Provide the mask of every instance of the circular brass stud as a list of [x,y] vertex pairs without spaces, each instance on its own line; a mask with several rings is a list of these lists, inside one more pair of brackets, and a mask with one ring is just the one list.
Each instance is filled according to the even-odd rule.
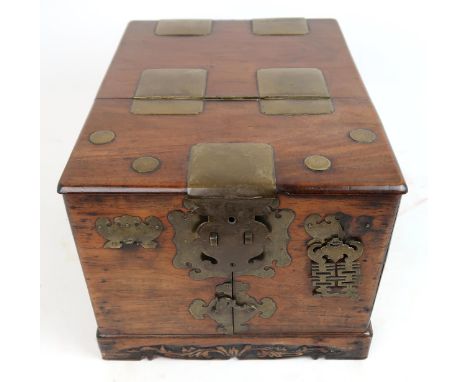
[[305,166],[311,170],[316,171],[323,171],[328,170],[331,166],[331,161],[327,158],[323,156],[319,155],[312,155],[307,157],[306,157],[304,161]]
[[99,145],[108,143],[112,142],[115,138],[115,136],[116,136],[114,132],[110,130],[98,130],[89,135],[89,140],[92,144]]
[[155,171],[159,168],[160,164],[160,163],[159,159],[152,157],[141,157],[136,159],[135,159],[132,164],[132,169],[137,172],[140,173],[147,173]]
[[350,138],[359,143],[371,143],[375,141],[376,137],[376,135],[372,130],[368,129],[364,129],[360,128],[360,129],[351,130],[349,134]]

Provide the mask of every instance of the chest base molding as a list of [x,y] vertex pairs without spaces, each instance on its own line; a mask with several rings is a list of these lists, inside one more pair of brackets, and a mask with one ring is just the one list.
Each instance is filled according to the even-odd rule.
[[305,356],[315,359],[321,358],[330,359],[363,359],[367,357],[373,333],[370,324],[368,329],[362,333],[317,333],[305,335],[264,336],[240,335],[227,337],[223,335],[201,336],[177,336],[155,335],[139,336],[115,335],[110,336],[101,334],[98,329],[97,338],[103,359],[110,360],[131,360],[152,359],[158,357],[163,357],[183,359],[227,359],[231,358],[246,359],[272,359]]

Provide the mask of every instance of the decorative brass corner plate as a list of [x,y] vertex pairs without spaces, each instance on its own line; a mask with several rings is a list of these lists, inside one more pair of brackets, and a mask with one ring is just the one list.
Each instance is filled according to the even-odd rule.
[[190,154],[188,174],[187,179],[188,195],[196,197],[225,197],[232,198],[271,197],[275,195],[276,185],[274,166],[273,149],[270,145],[258,143],[203,143],[192,146]]
[[111,248],[116,249],[120,248],[124,245],[138,245],[144,248],[153,248],[157,247],[156,239],[161,233],[163,229],[163,225],[159,219],[153,216],[147,217],[144,221],[139,217],[124,215],[125,216],[115,217],[112,222],[109,218],[105,218],[101,217],[96,220],[96,226],[97,232],[107,240],[104,245],[104,248]]
[[162,20],[158,21],[155,31],[155,35],[170,36],[198,36],[209,35],[212,30],[212,20],[198,19],[194,19],[188,20]]
[[305,18],[274,18],[272,19],[256,19],[252,21],[252,30],[254,34],[259,35],[301,35],[308,34],[309,32],[307,21]]
[[133,100],[131,108],[131,112],[135,114],[152,114],[156,115],[171,114],[197,114],[203,111],[203,100],[205,93],[207,77],[207,71],[204,69],[148,69],[142,72]]
[[312,238],[308,243],[308,256],[312,261],[312,286],[314,294],[325,296],[330,296],[343,295],[355,298],[357,297],[357,288],[360,276],[360,264],[358,260],[363,253],[363,245],[359,240],[346,239],[344,231],[339,219],[336,215],[328,215],[323,218],[317,214],[312,214],[305,219],[305,230]]
[[260,99],[260,108],[262,113],[270,115],[324,114],[332,113],[334,109],[330,97],[324,77],[321,71],[316,68],[266,68],[257,70],[257,82]]
[[194,300],[190,306],[189,311],[196,319],[203,319],[208,316],[218,323],[217,331],[224,334],[236,334],[244,332],[248,330],[247,322],[255,316],[258,315],[263,318],[268,318],[272,316],[276,310],[276,303],[270,298],[263,298],[259,301],[247,294],[248,284],[239,282],[227,282],[216,286],[215,298],[208,303],[199,299]]
[[168,218],[175,230],[174,241],[177,251],[173,261],[175,267],[190,269],[189,275],[194,279],[205,279],[211,277],[227,277],[231,275],[253,275],[264,278],[271,277],[275,274],[273,264],[280,267],[289,265],[291,259],[287,251],[287,245],[289,241],[288,228],[294,217],[294,211],[286,209],[277,209],[279,203],[277,199],[267,198],[236,200],[220,199],[186,198],[184,204],[189,211],[173,211],[169,213]]

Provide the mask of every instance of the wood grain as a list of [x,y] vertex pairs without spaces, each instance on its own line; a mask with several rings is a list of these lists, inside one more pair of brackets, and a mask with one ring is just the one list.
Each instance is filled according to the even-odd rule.
[[[191,146],[198,143],[235,142],[254,142],[271,144],[274,150],[277,191],[284,194],[334,193],[401,193],[406,191],[405,184],[384,131],[378,121],[374,110],[368,102],[349,100],[334,100],[336,112],[326,115],[300,116],[266,116],[259,112],[257,102],[241,101],[205,102],[205,112],[196,116],[150,116],[134,115],[129,112],[131,100],[97,100],[74,149],[60,182],[59,192],[128,192],[185,193],[189,151]],[[148,174],[138,174],[131,169],[132,161],[141,156],[153,156],[161,159],[161,166],[158,171]],[[331,160],[332,166],[327,172],[315,172],[307,169],[303,162],[306,157],[315,154],[324,155]],[[377,134],[377,140],[371,144],[358,144],[349,137],[349,131],[357,128],[370,128]],[[88,140],[90,133],[103,129],[115,131],[116,137],[112,143],[103,145],[92,145]]]
[[[216,278],[199,281],[191,280],[186,269],[176,269],[172,263],[175,252],[173,228],[167,219],[167,214],[173,209],[182,209],[182,197],[171,195],[94,195],[66,194],[65,199],[70,220],[97,320],[101,333],[109,335],[114,334],[140,335],[153,334],[216,334],[216,323],[211,319],[195,320],[187,310],[193,300],[199,298],[209,302],[214,296],[215,286],[227,280]],[[264,319],[257,317],[249,321],[249,334],[289,334],[323,332],[363,332],[368,327],[371,313],[388,247],[400,196],[367,196],[350,197],[320,196],[296,198],[281,197],[281,208],[292,208],[297,214],[289,229],[291,239],[288,248],[292,261],[288,267],[276,267],[276,275],[269,279],[247,276],[235,278],[250,285],[249,294],[259,300],[264,297],[271,297],[277,303],[277,310],[271,318]],[[361,261],[362,280],[358,289],[359,299],[343,297],[324,297],[313,295],[310,279],[310,261],[307,255],[307,241],[310,240],[303,227],[305,218],[312,213],[324,215],[338,212],[353,216],[354,220],[349,229],[349,235],[361,239],[365,248]],[[106,240],[96,232],[95,221],[100,217],[114,218],[125,214],[142,217],[154,215],[164,223],[164,230],[157,240],[160,245],[155,249],[145,249],[138,246],[119,250],[102,248]],[[371,225],[365,232],[357,223],[358,216],[366,216]]]
[[[334,193],[405,193],[406,186],[380,121],[361,81],[337,24],[334,20],[309,20],[310,34],[298,36],[258,36],[251,33],[249,21],[214,21],[213,33],[206,36],[156,36],[154,32],[155,22],[146,21],[130,23],[104,80],[92,109],[60,181],[59,192],[125,192],[186,193],[187,160],[190,147],[196,143],[229,142],[252,142],[269,143],[274,147],[278,192],[285,194]],[[204,68],[208,70],[207,96],[257,96],[256,69],[268,67],[317,67],[324,73],[335,109],[334,113],[323,115],[285,116],[269,116],[261,114],[257,101],[205,101],[204,110],[200,115],[135,115],[130,113],[131,100],[141,72],[147,68]],[[161,170],[151,174],[136,174],[130,168],[131,160],[144,155],[157,156],[162,162]],[[326,155],[332,162],[332,168],[324,173],[307,170],[303,163],[304,158],[314,154]],[[359,128],[372,129],[378,137],[373,144],[359,144],[349,138],[349,131]],[[110,144],[96,146],[89,143],[88,138],[92,132],[105,129],[114,130],[117,138]]]

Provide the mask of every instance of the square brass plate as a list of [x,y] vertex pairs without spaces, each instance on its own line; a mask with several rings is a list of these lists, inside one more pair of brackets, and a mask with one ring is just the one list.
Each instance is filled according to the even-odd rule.
[[278,18],[276,19],[257,19],[252,21],[252,25],[253,33],[259,35],[303,35],[309,33],[308,25],[306,19],[302,18]]
[[131,109],[131,113],[138,114],[154,115],[163,114],[199,114],[203,109],[203,98],[205,94],[207,75],[206,69],[149,69],[142,72],[138,86],[135,92],[134,99]]
[[193,196],[220,197],[234,197],[243,198],[274,196],[276,188],[273,153],[273,149],[269,144],[249,143],[203,143],[195,145],[191,148],[188,173],[188,195]]
[[266,69],[258,69],[257,76],[258,89],[260,97],[260,108],[262,113],[269,115],[282,115],[327,114],[333,112],[333,106],[323,74],[319,69],[313,68],[270,68]]
[[155,35],[176,36],[196,36],[207,35],[211,33],[212,27],[212,20],[193,20],[162,20],[158,21],[155,31]]
[[280,97],[329,97],[328,91],[323,74],[318,68],[269,68],[267,69],[259,69],[257,72],[257,77],[259,94],[261,98]]
[[203,98],[205,93],[207,74],[206,69],[148,69],[142,72],[138,86],[135,93],[135,98],[150,98],[154,99],[169,98],[173,99],[178,98],[188,99],[199,98]]

